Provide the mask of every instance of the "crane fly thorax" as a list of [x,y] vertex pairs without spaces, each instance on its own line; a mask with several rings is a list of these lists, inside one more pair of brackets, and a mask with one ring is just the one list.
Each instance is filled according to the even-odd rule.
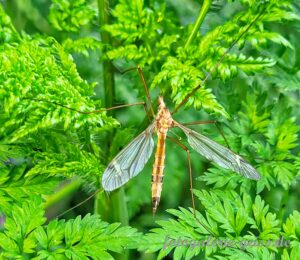
[[166,134],[169,128],[170,128],[173,126],[174,122],[173,120],[170,112],[166,106],[164,102],[162,97],[159,97],[158,102],[158,111],[156,119],[156,129],[158,133]]

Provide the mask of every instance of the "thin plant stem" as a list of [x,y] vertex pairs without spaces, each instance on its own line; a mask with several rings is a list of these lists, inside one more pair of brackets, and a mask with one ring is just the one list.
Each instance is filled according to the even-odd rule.
[[204,0],[203,3],[203,4],[198,16],[193,28],[193,29],[186,42],[184,48],[186,49],[194,39],[199,31],[201,25],[211,5],[212,1],[213,0]]

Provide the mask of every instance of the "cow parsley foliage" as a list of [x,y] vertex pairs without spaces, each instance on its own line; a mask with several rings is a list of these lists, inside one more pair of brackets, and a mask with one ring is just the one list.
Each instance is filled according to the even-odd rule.
[[[299,105],[297,99],[299,84],[298,39],[292,29],[299,28],[299,5],[296,1],[262,0],[223,1],[214,9],[197,14],[204,5],[211,6],[211,1],[204,1],[201,7],[197,1],[186,1],[185,12],[191,12],[195,22],[188,25],[182,22],[180,3],[160,0],[110,1],[109,9],[103,10],[101,1],[76,0],[50,1],[47,15],[49,32],[39,30],[43,27],[32,24],[33,17],[20,33],[17,29],[20,15],[29,15],[31,10],[35,10],[33,15],[41,18],[44,14],[44,6],[36,1],[26,1],[29,7],[9,1],[0,6],[0,259],[133,259],[139,254],[156,254],[159,260],[168,255],[174,259],[289,259],[297,259],[300,253],[299,173],[300,167],[298,134],[299,130]],[[76,211],[59,219],[55,218],[62,210],[52,210],[52,205],[64,204],[80,185],[86,191],[101,189],[101,176],[108,162],[129,141],[139,127],[118,128],[121,122],[144,118],[141,113],[134,114],[129,108],[116,119],[114,115],[104,111],[107,90],[103,91],[103,78],[109,76],[115,80],[115,89],[109,93],[116,105],[144,96],[142,85],[137,73],[131,72],[122,75],[119,71],[138,66],[142,68],[152,97],[160,93],[171,106],[175,107],[185,100],[184,107],[191,120],[198,121],[201,113],[205,119],[208,115],[220,121],[229,147],[250,162],[261,174],[260,181],[249,180],[205,161],[198,162],[192,151],[193,176],[197,178],[193,192],[196,198],[196,219],[190,206],[186,202],[188,178],[186,172],[186,160],[170,149],[169,163],[173,158],[173,165],[167,167],[161,209],[156,224],[150,213],[150,174],[139,176],[128,185],[116,206],[129,212],[129,225],[106,222],[114,212],[97,196],[94,213],[99,213],[96,208],[102,208],[102,214],[75,215]],[[109,63],[111,67],[110,75],[104,75],[102,70]],[[223,138],[209,136],[226,146]],[[214,128],[209,126],[202,131],[211,133]],[[206,79],[197,92],[189,94]],[[84,70],[88,66],[90,74]]]

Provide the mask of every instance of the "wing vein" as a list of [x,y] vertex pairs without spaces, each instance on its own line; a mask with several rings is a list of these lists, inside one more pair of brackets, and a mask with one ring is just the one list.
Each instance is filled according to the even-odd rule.
[[154,126],[153,122],[151,125],[133,140],[111,161],[105,170],[102,177],[102,185],[103,189],[107,191],[111,191],[116,189],[124,184],[129,180],[134,177],[141,172],[147,162],[151,156],[154,147],[154,143],[152,137]]
[[229,149],[215,142],[207,137],[196,132],[178,123],[175,124],[185,133],[186,137],[187,135],[188,142],[192,148],[205,158],[214,162],[218,165],[226,169],[232,170],[248,178],[257,180],[260,179],[260,176],[256,169],[247,162],[240,156],[235,153]]

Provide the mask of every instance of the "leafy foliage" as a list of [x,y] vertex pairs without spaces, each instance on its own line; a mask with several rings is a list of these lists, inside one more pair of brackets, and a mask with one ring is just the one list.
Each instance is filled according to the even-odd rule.
[[[221,190],[215,190],[210,192],[202,191],[195,191],[196,194],[206,209],[206,217],[197,212],[198,223],[195,219],[191,210],[180,208],[180,210],[168,210],[178,220],[170,220],[158,221],[160,228],[153,229],[150,233],[146,234],[141,244],[140,249],[149,252],[154,252],[160,250],[158,259],[161,259],[168,254],[174,249],[174,258],[179,259],[183,258],[190,259],[194,256],[205,254],[205,259],[227,259],[226,256],[235,259],[242,257],[244,259],[257,259],[269,256],[274,256],[274,253],[280,251],[288,255],[288,249],[293,256],[298,249],[299,238],[290,234],[286,233],[287,225],[291,225],[291,219],[297,218],[297,212],[290,216],[285,223],[280,221],[276,218],[276,214],[268,212],[269,207],[258,195],[253,202],[249,195],[245,194],[241,198],[237,192],[229,191],[225,193]],[[204,224],[215,236],[211,236],[206,229],[202,229]],[[290,231],[295,230],[293,226]],[[289,238],[291,240],[283,240]]]
[[102,48],[102,44],[96,39],[90,37],[88,38],[80,38],[76,40],[73,40],[69,38],[64,41],[62,45],[63,45],[64,50],[71,53],[80,53],[87,57],[89,57],[89,53],[88,50],[95,50],[100,49]]
[[[135,249],[145,253],[158,253],[158,260],[168,256],[178,259],[204,258],[209,259],[296,259],[300,253],[299,232],[299,171],[300,167],[298,137],[299,105],[296,96],[299,90],[298,38],[293,34],[299,26],[299,4],[294,1],[262,1],[246,0],[222,2],[214,9],[197,15],[201,8],[196,1],[160,1],[121,0],[111,4],[108,10],[96,9],[96,1],[76,0],[50,1],[47,15],[43,4],[27,1],[28,5],[5,1],[6,10],[0,9],[0,212],[0,220],[4,222],[0,235],[0,258],[57,259],[98,259],[129,258],[128,249]],[[51,218],[72,205],[68,205],[72,184],[78,181],[90,190],[100,188],[101,176],[109,160],[134,137],[139,128],[137,123],[143,120],[142,108],[136,112],[130,108],[113,116],[103,110],[104,105],[101,99],[111,99],[117,105],[135,101],[144,94],[137,72],[118,75],[117,71],[137,66],[142,67],[145,78],[151,89],[151,96],[159,94],[176,107],[186,98],[185,108],[193,107],[206,118],[210,115],[221,121],[226,143],[221,135],[211,136],[216,132],[214,126],[206,126],[201,130],[220,143],[226,145],[249,161],[261,174],[261,180],[254,182],[199,159],[198,155],[191,153],[194,176],[199,176],[193,190],[197,198],[196,219],[188,206],[186,190],[189,184],[184,153],[168,142],[166,172],[161,208],[174,208],[159,213],[155,228],[153,218],[149,213],[151,176],[142,174],[130,182],[123,193],[112,194],[113,207],[109,208],[102,196],[96,198],[93,215],[78,216],[59,220]],[[146,234],[142,234],[128,225],[104,222],[122,208],[132,224]],[[33,24],[34,19],[25,16],[27,23],[16,18],[28,15],[35,9],[35,17],[48,17],[50,30],[40,31],[46,27]],[[173,115],[188,121],[199,121],[199,113],[191,109],[182,114]],[[107,92],[106,78],[115,79],[115,89]],[[111,15],[109,24],[98,24],[98,17]],[[46,206],[56,200],[58,195],[59,202],[54,210]],[[114,131],[119,124],[115,116],[128,128]],[[110,67],[107,75],[103,74],[102,67]],[[204,86],[191,95],[195,88],[204,82]],[[147,164],[144,171],[150,173],[151,164]],[[190,21],[185,17],[193,17],[193,24],[187,25]],[[24,31],[19,34],[14,25]],[[70,216],[78,215],[74,209]],[[184,206],[174,210],[180,204]]]
[[26,200],[30,197],[35,194],[51,194],[53,190],[58,184],[58,179],[42,176],[44,175],[36,175],[30,176],[26,175],[26,169],[28,166],[29,162],[24,159],[15,157],[16,158],[10,158],[5,162],[5,166],[1,164],[1,170],[0,191],[1,197],[0,202],[1,212],[6,214],[9,213],[13,204],[19,201]]
[[[239,153],[255,159],[258,170],[262,173],[263,177],[257,184],[257,192],[261,192],[265,188],[269,189],[276,184],[275,180],[287,190],[297,174],[296,157],[292,154],[292,150],[298,146],[297,141],[297,134],[299,127],[295,125],[293,116],[291,118],[292,109],[288,107],[284,98],[280,97],[276,106],[266,104],[265,95],[262,93],[257,93],[257,95],[248,95],[238,115],[239,119],[231,123],[230,128],[230,132],[235,131],[236,135],[231,137],[230,143],[237,143],[239,147],[234,147]],[[244,190],[247,186],[248,180],[242,180],[239,176],[233,177],[223,170],[218,170],[218,175],[213,169],[205,173],[206,174],[200,178],[208,184],[215,184],[215,188],[225,187],[229,189],[237,187],[238,183],[246,183],[240,187],[246,193],[249,190]],[[263,99],[258,101],[257,96]]]
[[61,220],[54,220],[48,223],[47,226],[42,226],[45,222],[43,206],[39,197],[32,197],[30,201],[22,203],[22,205],[14,205],[11,212],[6,217],[4,228],[4,232],[0,234],[0,248],[2,248],[2,256],[8,258],[17,258],[21,255],[26,256],[31,258],[38,257],[38,259],[85,259],[89,258],[98,259],[114,259],[107,251],[117,252],[120,253],[125,249],[133,248],[140,235],[135,229],[128,227],[120,227],[120,224],[109,224],[101,220],[98,216],[89,214],[82,218],[79,216],[75,219],[67,221]]
[[[98,126],[104,124],[112,126],[116,126],[116,121],[106,116],[104,112],[96,114],[81,114],[75,111],[77,109],[88,112],[96,108],[89,96],[93,93],[93,84],[89,84],[81,79],[70,56],[65,53],[60,45],[52,38],[29,39],[23,40],[16,44],[9,43],[1,45],[1,83],[2,87],[1,98],[4,113],[1,114],[1,145],[12,145],[21,143],[23,147],[27,146],[39,151],[35,153],[27,149],[23,155],[29,158],[34,156],[33,161],[38,166],[30,170],[28,176],[39,175],[42,171],[45,176],[54,176],[64,175],[70,177],[78,174],[91,179],[93,183],[98,181],[96,177],[101,169],[94,155],[80,150],[84,141],[88,147],[90,141],[89,138],[82,142],[87,130],[93,132]],[[73,108],[75,110],[66,109],[65,107]],[[89,130],[85,129],[88,124]]]
[[[160,84],[160,90],[164,93],[171,92],[171,96],[175,104],[179,104],[191,91],[196,86],[200,84],[205,77],[203,71],[211,71],[215,65],[226,52],[227,48],[237,39],[237,35],[241,37],[236,45],[244,45],[247,39],[257,47],[269,40],[282,44],[289,45],[288,41],[275,32],[270,33],[259,27],[261,23],[276,19],[293,19],[293,16],[289,9],[284,9],[279,11],[279,7],[282,3],[276,1],[266,6],[263,4],[257,8],[257,4],[253,3],[246,3],[254,6],[237,14],[233,19],[209,32],[202,37],[197,35],[192,45],[183,47],[174,48],[170,54],[161,53],[159,44],[161,42],[155,38],[159,36],[155,31],[164,32],[161,28],[163,24],[160,17],[156,17],[157,14],[163,16],[164,8],[159,12],[152,11],[148,12],[142,9],[143,5],[143,1],[134,1],[133,5],[129,7],[126,1],[120,1],[112,15],[117,18],[118,23],[104,27],[114,36],[122,40],[124,44],[108,54],[111,59],[122,58],[126,58],[133,61],[140,66],[148,65],[152,65],[153,60],[148,56],[157,57],[165,57],[166,61],[163,62],[162,69],[154,78],[151,85],[152,89]],[[229,79],[237,74],[237,69],[241,69],[247,73],[258,71],[264,68],[275,64],[274,60],[261,57],[254,58],[243,54],[227,54],[214,72],[212,76],[216,78],[219,77],[223,80]],[[196,108],[201,108],[221,114],[224,116],[226,112],[216,100],[209,89],[203,88],[197,94],[190,98],[186,105],[189,106],[193,104]],[[170,48],[177,38],[181,38],[183,35],[165,36],[162,41]],[[151,44],[155,40],[155,49],[158,52],[154,54],[146,47]],[[140,47],[131,43],[138,40],[143,42]],[[249,24],[245,21],[256,21],[249,29]],[[171,23],[167,16],[164,20],[165,23]],[[152,25],[150,33],[148,29],[150,24]],[[244,24],[238,27],[237,24]],[[255,34],[255,42],[253,39]]]
[[88,25],[91,21],[95,15],[95,10],[89,5],[87,1],[83,0],[74,0],[70,1],[66,0],[61,1],[53,0],[52,4],[50,9],[49,20],[54,28],[59,31],[73,32],[77,32],[81,26]]
[[[117,19],[117,23],[110,25],[106,25],[102,28],[109,32],[112,36],[124,41],[125,44],[108,51],[107,54],[110,59],[123,58],[136,62],[139,66],[150,65],[159,60],[164,56],[169,53],[172,45],[177,42],[178,35],[169,33],[175,31],[177,21],[171,18],[166,12],[166,5],[163,3],[153,3],[150,7],[145,8],[143,1],[133,1],[130,6],[126,0],[121,0],[116,6],[111,15]],[[141,44],[137,45],[136,41],[141,41]]]

